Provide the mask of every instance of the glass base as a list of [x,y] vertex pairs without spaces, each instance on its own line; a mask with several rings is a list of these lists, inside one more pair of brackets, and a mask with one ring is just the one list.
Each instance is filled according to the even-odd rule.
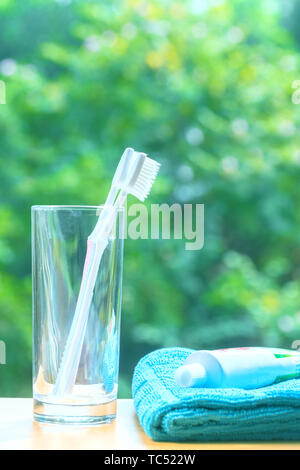
[[98,425],[111,422],[116,416],[116,405],[117,401],[115,400],[103,404],[83,405],[59,404],[45,403],[38,400],[34,399],[34,420],[41,423],[64,424],[90,426]]

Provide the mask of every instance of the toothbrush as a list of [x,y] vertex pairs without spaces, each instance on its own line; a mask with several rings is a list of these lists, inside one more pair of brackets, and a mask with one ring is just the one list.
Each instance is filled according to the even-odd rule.
[[70,331],[53,391],[54,396],[62,396],[71,392],[75,383],[83,344],[90,307],[92,300],[94,288],[102,255],[108,243],[109,236],[113,227],[118,209],[124,205],[127,195],[131,194],[138,198],[140,201],[144,201],[149,194],[156,177],[159,170],[160,164],[146,156],[145,154],[136,152],[128,147],[123,154],[112,182],[111,188],[102,212],[94,229],[88,238],[86,259],[85,261],[81,285],[74,316]]
[[[67,365],[70,366],[71,360],[71,352],[73,355],[73,361],[79,364],[80,357],[87,323],[88,313],[86,319],[84,318],[82,302],[84,298],[84,293],[87,287],[88,282],[93,282],[93,279],[89,280],[88,274],[92,265],[94,271],[98,272],[101,259],[101,254],[97,248],[97,235],[104,226],[104,222],[107,214],[109,213],[109,209],[113,204],[124,179],[135,154],[133,148],[126,148],[124,151],[114,175],[109,193],[96,225],[93,231],[88,238],[87,243],[87,248],[80,289],[73,320],[63,356],[58,372],[55,385],[53,391],[53,395],[60,395],[68,389],[72,388],[71,385],[64,383],[63,373],[65,375]],[[75,341],[79,337],[78,349],[79,359],[76,354],[73,350],[75,347]],[[82,338],[79,331],[80,321],[83,329]],[[86,311],[89,312],[89,305]],[[74,378],[71,378],[71,383]],[[86,300],[87,304],[89,299]]]

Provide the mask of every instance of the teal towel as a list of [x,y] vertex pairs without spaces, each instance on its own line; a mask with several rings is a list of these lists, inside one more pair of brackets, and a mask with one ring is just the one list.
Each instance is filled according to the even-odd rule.
[[174,379],[175,370],[183,363],[192,350],[180,348],[159,349],[142,358],[137,365],[134,372],[132,388],[135,408],[141,425],[146,433],[156,441],[262,441],[285,440],[300,440],[300,379],[288,381],[255,390],[225,389],[184,388],[177,385]]

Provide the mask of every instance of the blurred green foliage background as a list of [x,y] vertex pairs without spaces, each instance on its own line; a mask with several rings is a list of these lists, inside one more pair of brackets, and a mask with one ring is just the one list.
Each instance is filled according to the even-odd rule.
[[30,206],[34,204],[97,204],[104,201],[114,169],[123,149],[128,145],[143,151],[162,163],[162,169],[147,203],[205,203],[205,247],[199,251],[185,251],[183,240],[127,240],[125,250],[120,377],[120,397],[129,396],[132,369],[142,355],[155,348],[178,345],[199,348],[254,345],[290,347],[293,340],[300,339],[300,107],[292,102],[293,82],[299,78],[299,5],[294,1],[228,0],[220,1],[128,0],[72,0],[0,0],[0,79],[6,83],[7,104],[0,107],[0,339],[6,342],[7,364],[0,366],[0,396],[31,396],[31,303]]

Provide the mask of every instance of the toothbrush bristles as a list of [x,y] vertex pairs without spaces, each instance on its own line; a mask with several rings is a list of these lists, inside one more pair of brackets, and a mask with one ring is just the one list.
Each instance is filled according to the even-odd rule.
[[146,199],[150,192],[159,170],[160,164],[154,160],[146,156],[144,161],[143,166],[135,183],[133,188],[131,188],[130,193],[142,201]]

